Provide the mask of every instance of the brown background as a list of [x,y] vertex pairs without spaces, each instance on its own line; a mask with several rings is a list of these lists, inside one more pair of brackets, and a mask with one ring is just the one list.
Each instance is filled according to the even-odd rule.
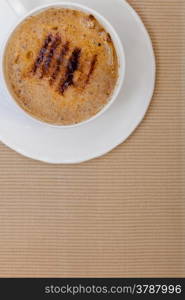
[[151,35],[156,53],[158,69],[156,90],[152,103],[144,121],[134,133],[126,142],[104,157],[78,165],[49,165],[31,160],[23,157],[0,144],[0,277],[8,276],[91,277],[108,277],[185,276],[185,235],[184,170],[183,153],[184,149],[183,136],[185,121],[185,117],[183,65],[185,66],[185,36],[183,30],[185,23],[185,0],[130,0],[129,2],[141,16]]

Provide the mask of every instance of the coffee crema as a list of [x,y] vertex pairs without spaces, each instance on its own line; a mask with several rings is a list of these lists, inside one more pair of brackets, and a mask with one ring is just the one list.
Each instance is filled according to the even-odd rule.
[[4,65],[6,81],[13,96],[19,105],[28,113],[44,122],[60,125],[72,125],[86,120],[97,114],[110,100],[116,84],[118,76],[118,61],[114,45],[110,36],[94,17],[77,10],[58,8],[50,8],[26,19],[19,25],[13,33],[7,45],[5,56]]

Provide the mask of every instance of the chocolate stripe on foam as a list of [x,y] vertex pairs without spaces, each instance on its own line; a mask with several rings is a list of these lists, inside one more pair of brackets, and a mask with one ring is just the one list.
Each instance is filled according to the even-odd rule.
[[87,84],[88,84],[91,76],[94,71],[97,60],[97,55],[95,54],[92,59],[91,61],[90,70],[89,68],[89,73],[87,74],[87,78],[85,82]]
[[33,67],[33,73],[37,73],[36,72],[38,68],[41,64],[43,61],[44,57],[49,45],[52,41],[52,34],[49,34],[45,40],[43,45],[37,57]]
[[63,48],[60,52],[59,56],[56,61],[56,67],[52,75],[51,76],[50,80],[49,82],[51,86],[57,78],[61,69],[61,67],[63,60],[64,57],[67,53],[69,49],[69,42],[66,42],[66,43]]
[[59,35],[57,34],[56,34],[52,41],[49,51],[49,52],[45,58],[44,57],[44,62],[42,68],[41,79],[46,73],[47,75],[47,73],[49,69],[55,52],[57,48],[60,44],[61,43],[61,39]]
[[64,92],[69,86],[73,85],[74,72],[78,69],[79,62],[81,51],[81,49],[77,48],[76,47],[72,53],[71,57],[70,57],[68,62],[67,69],[64,80],[62,79],[59,85],[59,92],[62,94],[64,94]]

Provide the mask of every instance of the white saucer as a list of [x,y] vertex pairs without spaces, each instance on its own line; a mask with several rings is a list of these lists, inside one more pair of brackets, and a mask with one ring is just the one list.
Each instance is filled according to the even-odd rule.
[[[75,2],[82,4],[94,9],[100,13],[110,21],[122,40],[125,51],[126,59],[126,76],[124,84],[120,94],[114,103],[103,115],[91,122],[72,128],[61,128],[41,123],[33,119],[28,117],[13,105],[3,88],[0,80],[0,140],[14,150],[28,157],[38,160],[50,163],[78,163],[98,157],[108,152],[127,139],[127,138],[135,129],[144,117],[150,103],[153,93],[155,82],[155,60],[150,38],[143,24],[138,16],[132,8],[123,0],[76,0]],[[0,34],[1,44],[7,32],[17,18],[17,17],[5,0],[1,2],[0,19],[0,27],[4,29]],[[52,1],[39,0],[39,6]],[[29,5],[29,0],[23,0]]]

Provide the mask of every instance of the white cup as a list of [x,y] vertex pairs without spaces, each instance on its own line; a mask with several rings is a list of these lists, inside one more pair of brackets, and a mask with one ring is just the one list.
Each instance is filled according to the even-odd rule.
[[[96,11],[90,8],[80,4],[73,2],[58,2],[47,4],[37,7],[25,14],[25,8],[18,6],[19,0],[16,0],[17,6],[14,6],[15,11],[20,14],[23,13],[23,17],[22,15],[10,31],[5,41],[1,51],[0,60],[0,69],[1,77],[3,82],[4,88],[9,96],[19,108],[25,114],[31,118],[38,121],[52,126],[65,127],[75,127],[89,122],[99,117],[113,104],[117,97],[120,92],[125,76],[125,67],[126,67],[124,50],[120,39],[117,33],[111,24],[101,15]],[[22,108],[18,104],[12,95],[9,89],[5,78],[4,67],[4,60],[7,44],[11,36],[15,30],[26,18],[36,14],[51,7],[66,8],[77,10],[93,15],[110,35],[114,44],[116,51],[118,59],[118,77],[115,88],[112,95],[110,100],[108,102],[97,114],[90,118],[86,120],[76,124],[72,125],[54,125],[46,123],[37,119],[33,117]],[[12,2],[9,0],[10,4]]]

